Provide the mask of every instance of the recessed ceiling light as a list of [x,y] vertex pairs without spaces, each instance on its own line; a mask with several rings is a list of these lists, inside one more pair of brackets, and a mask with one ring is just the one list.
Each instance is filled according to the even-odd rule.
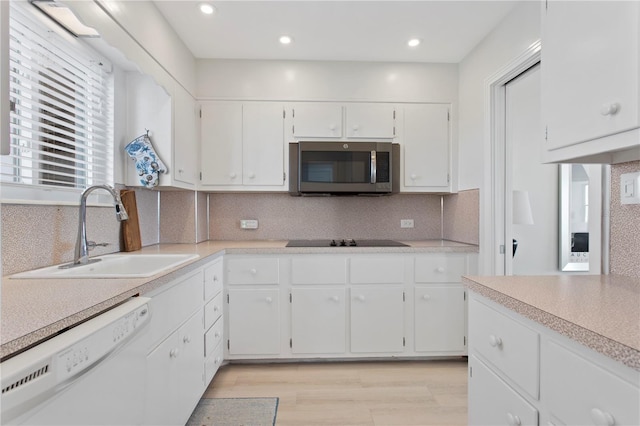
[[414,39],[410,39],[407,44],[408,44],[409,47],[417,47],[421,42],[421,40],[417,38],[412,38]]
[[284,35],[280,37],[279,40],[280,43],[286,45],[290,44],[293,40],[292,37]]
[[200,11],[205,14],[210,15],[214,13],[215,11],[215,7],[212,5],[208,3],[201,3],[199,7],[200,7]]

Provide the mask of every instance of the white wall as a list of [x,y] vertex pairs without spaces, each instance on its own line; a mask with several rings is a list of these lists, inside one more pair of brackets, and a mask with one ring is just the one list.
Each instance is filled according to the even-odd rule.
[[459,65],[459,99],[458,140],[459,164],[458,186],[460,190],[475,188],[480,188],[480,247],[479,273],[489,273],[491,267],[490,256],[492,247],[486,247],[486,238],[483,234],[487,231],[485,214],[487,204],[492,203],[490,183],[488,180],[491,155],[491,142],[485,138],[490,113],[487,109],[487,80],[504,67],[527,50],[530,46],[540,39],[540,2],[521,2]]
[[113,19],[126,30],[129,35],[138,43],[156,60],[158,64],[190,93],[194,94],[195,84],[195,59],[189,50],[153,3],[148,1],[110,0],[101,2],[108,11]]
[[295,61],[227,60],[198,60],[196,64],[197,98],[202,99],[300,100],[318,100],[408,102],[433,102],[456,103],[458,96],[458,64],[427,64],[405,63]]

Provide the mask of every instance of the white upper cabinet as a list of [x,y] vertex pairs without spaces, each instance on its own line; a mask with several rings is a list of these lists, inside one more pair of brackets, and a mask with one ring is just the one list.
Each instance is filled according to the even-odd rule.
[[400,141],[402,152],[402,167],[403,173],[401,185],[401,192],[447,192],[451,190],[450,177],[450,144],[449,121],[449,104],[416,104],[403,106],[403,123],[402,136]]
[[640,3],[632,1],[549,1],[542,5],[542,100],[543,132],[546,138],[543,156],[545,162],[594,162],[611,163],[629,161],[640,158],[639,57],[639,37]]
[[201,105],[201,184],[206,185],[242,185],[242,102],[208,102]]
[[349,138],[368,138],[372,139],[381,138],[391,138],[395,137],[395,109],[393,105],[389,104],[350,104],[345,107],[346,136]]
[[[126,130],[127,138],[125,144],[148,131],[154,149],[167,168],[167,173],[159,173],[158,186],[194,189],[198,172],[196,156],[198,143],[195,100],[185,89],[168,77],[160,85],[152,77],[135,72],[129,72],[126,79],[127,95],[127,117]],[[125,154],[125,182],[127,186],[142,186],[133,160]],[[171,88],[170,94],[166,87]]]
[[184,89],[177,84],[174,93],[174,137],[173,152],[174,156],[173,161],[175,169],[173,175],[174,179],[190,185],[195,185],[198,177],[198,167],[197,154],[198,150],[197,113],[197,106],[194,98]]
[[391,139],[395,137],[395,108],[394,104],[376,103],[342,103],[320,102],[295,102],[290,105],[291,111],[291,134],[295,140],[314,139]]
[[264,103],[243,103],[242,135],[243,139],[243,185],[270,185],[274,186],[283,184],[284,156],[284,148],[283,137],[284,125],[283,114],[284,110],[282,104],[268,102]]
[[264,189],[283,190],[284,180],[284,109],[281,103],[273,102],[242,102],[226,101],[224,102],[203,102],[201,106],[201,186],[208,190],[239,190]]
[[339,138],[343,137],[342,124],[343,113],[341,104],[317,102],[300,102],[293,105],[291,110],[292,116],[292,131],[293,137],[297,139],[312,138]]

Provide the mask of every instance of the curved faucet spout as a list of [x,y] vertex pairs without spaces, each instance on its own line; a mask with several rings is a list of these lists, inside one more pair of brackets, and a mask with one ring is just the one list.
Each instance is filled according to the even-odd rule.
[[85,189],[80,197],[78,233],[76,243],[73,263],[68,266],[80,265],[90,263],[89,256],[89,246],[87,238],[86,225],[86,207],[88,195],[95,190],[99,189],[103,189],[110,193],[113,198],[116,212],[116,219],[121,222],[128,219],[128,215],[123,205],[118,192],[108,184],[91,186]]

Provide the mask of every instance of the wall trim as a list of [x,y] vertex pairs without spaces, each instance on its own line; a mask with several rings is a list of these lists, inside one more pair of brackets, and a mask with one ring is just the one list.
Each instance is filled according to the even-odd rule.
[[[506,92],[505,85],[510,81],[540,61],[541,53],[541,40],[533,43],[522,53],[485,79],[484,87],[485,109],[484,163],[491,166],[484,168],[484,186],[487,190],[481,192],[480,205],[480,241],[479,272],[483,275],[504,275],[504,267],[503,254],[500,254],[500,245],[506,241],[504,225],[504,205],[512,200],[505,199],[502,189],[505,183],[504,176],[498,173],[497,165],[504,161],[505,130],[504,107]],[[508,199],[511,194],[505,194]]]

